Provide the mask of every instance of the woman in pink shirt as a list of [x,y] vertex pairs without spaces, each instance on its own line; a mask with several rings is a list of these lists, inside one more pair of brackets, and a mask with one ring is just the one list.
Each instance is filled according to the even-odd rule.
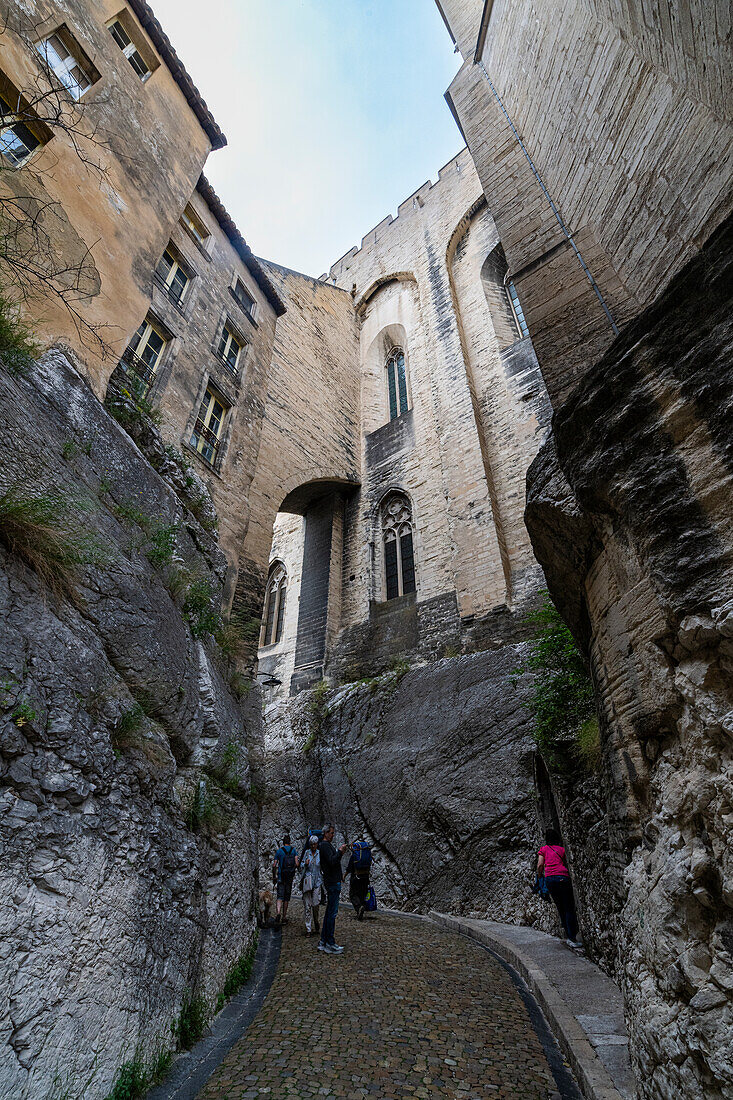
[[566,942],[569,946],[578,947],[577,934],[578,927],[571,882],[564,849],[559,833],[554,828],[548,828],[545,833],[545,843],[538,851],[537,876],[544,875],[547,888],[558,910],[561,922],[566,935]]

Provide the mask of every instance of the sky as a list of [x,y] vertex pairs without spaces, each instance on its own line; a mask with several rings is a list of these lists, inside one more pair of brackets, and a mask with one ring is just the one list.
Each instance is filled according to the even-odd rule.
[[152,8],[228,140],[228,147],[211,153],[205,172],[255,254],[318,277],[396,207],[458,152],[463,142],[443,96],[460,64],[434,0],[152,0]]

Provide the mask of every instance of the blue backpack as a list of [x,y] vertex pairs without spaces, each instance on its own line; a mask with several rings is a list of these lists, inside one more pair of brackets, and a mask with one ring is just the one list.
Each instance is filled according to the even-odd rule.
[[352,852],[354,873],[358,875],[368,873],[372,863],[372,854],[371,849],[368,843],[364,841],[357,841],[352,844]]

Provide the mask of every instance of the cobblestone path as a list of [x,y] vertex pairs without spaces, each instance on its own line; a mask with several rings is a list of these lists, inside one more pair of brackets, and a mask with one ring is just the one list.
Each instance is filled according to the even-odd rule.
[[300,921],[300,903],[294,899],[291,916],[284,928],[279,969],[262,1010],[199,1094],[199,1100],[255,1100],[267,1095],[273,1100],[314,1097],[343,1100],[420,1098],[462,1100],[546,1100],[559,1095],[541,1045],[523,1003],[506,972],[487,952],[468,940],[427,923],[384,914],[357,923],[350,906],[344,906],[337,921],[337,940],[347,948],[342,956],[328,956],[316,950],[317,937],[307,937]]

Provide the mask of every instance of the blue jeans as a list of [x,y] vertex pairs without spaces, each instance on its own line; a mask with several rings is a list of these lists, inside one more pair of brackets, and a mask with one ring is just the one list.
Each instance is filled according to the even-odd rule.
[[546,876],[545,881],[549,892],[557,908],[566,936],[574,942],[577,938],[578,927],[572,887],[570,878],[565,876]]
[[334,945],[335,927],[336,918],[339,906],[339,900],[342,884],[339,882],[332,886],[326,888],[327,898],[327,903],[322,925],[321,938],[321,942],[325,945]]

